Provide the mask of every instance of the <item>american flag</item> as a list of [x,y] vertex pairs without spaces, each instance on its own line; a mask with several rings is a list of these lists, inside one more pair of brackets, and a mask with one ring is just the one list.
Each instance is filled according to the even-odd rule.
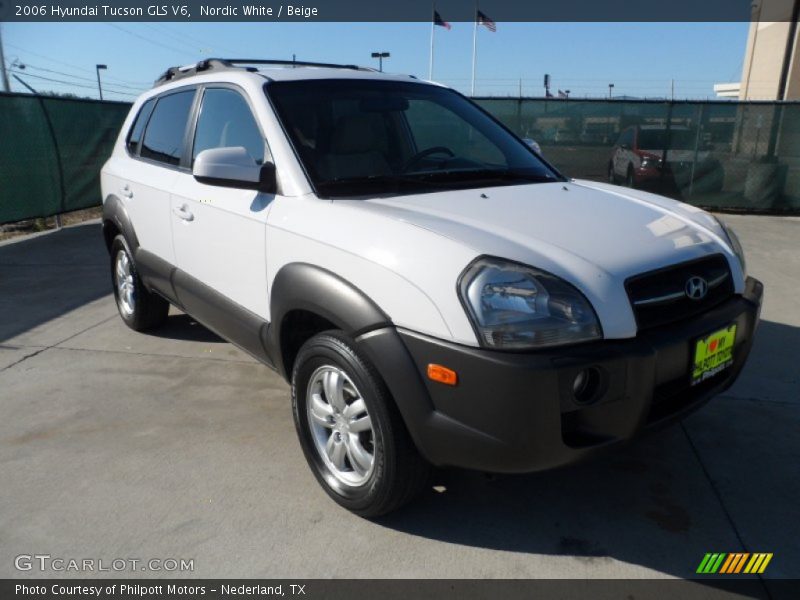
[[443,27],[450,31],[451,28],[451,23],[444,21],[437,11],[434,10],[433,21],[434,25]]
[[496,24],[492,19],[479,10],[477,12],[477,23],[484,26],[492,32],[496,32],[497,29]]

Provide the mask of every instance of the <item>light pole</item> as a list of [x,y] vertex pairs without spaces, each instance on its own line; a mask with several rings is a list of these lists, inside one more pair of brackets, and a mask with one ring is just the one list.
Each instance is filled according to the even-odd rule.
[[387,52],[372,52],[371,55],[372,58],[378,58],[379,62],[379,71],[382,72],[382,67],[383,59],[385,58],[389,58],[391,53]]
[[609,99],[613,98],[612,97],[612,92],[614,87],[615,87],[614,83],[610,83],[608,84],[609,92]]
[[106,70],[108,65],[102,64],[96,64],[97,81],[100,100],[103,100],[103,96],[100,77],[100,70]]

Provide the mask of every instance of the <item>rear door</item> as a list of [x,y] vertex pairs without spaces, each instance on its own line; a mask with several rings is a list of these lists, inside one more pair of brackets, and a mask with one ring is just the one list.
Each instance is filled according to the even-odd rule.
[[240,89],[231,85],[221,84],[204,86],[200,93],[196,122],[191,138],[187,170],[179,173],[172,189],[170,218],[177,262],[180,271],[176,286],[182,302],[188,311],[227,337],[249,349],[251,341],[236,339],[242,332],[231,331],[230,317],[244,308],[241,321],[256,317],[265,322],[268,316],[266,257],[266,222],[270,205],[276,196],[252,190],[207,185],[194,179],[189,168],[202,150],[224,147],[243,147],[259,165],[270,159],[265,138],[259,127],[246,97]]
[[170,220],[170,192],[182,168],[180,164],[184,148],[188,122],[196,90],[192,87],[181,89],[147,101],[140,112],[128,140],[128,151],[134,160],[128,161],[118,192],[130,216],[140,247],[174,266],[175,261]]

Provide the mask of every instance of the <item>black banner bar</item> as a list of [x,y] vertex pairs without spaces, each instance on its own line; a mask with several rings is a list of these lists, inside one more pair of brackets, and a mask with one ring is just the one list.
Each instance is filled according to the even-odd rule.
[[255,599],[288,598],[299,600],[324,600],[342,598],[379,598],[383,600],[486,600],[500,598],[504,600],[563,599],[622,600],[626,598],[665,598],[687,600],[727,600],[749,598],[780,600],[800,598],[800,580],[763,580],[756,576],[714,576],[699,580],[654,579],[646,580],[356,580],[283,579],[279,580],[185,579],[167,580],[151,579],[129,580],[120,579],[0,580],[0,595],[2,599],[71,600],[92,598],[102,600],[162,600],[251,598]]
[[[156,21],[167,22],[199,22],[203,21],[264,22],[430,22],[432,18],[432,0],[298,0],[294,3],[281,0],[255,0],[249,3],[238,0],[41,0],[0,0],[0,21],[54,22],[101,21],[130,22]],[[513,0],[481,0],[480,10],[496,22],[701,22],[792,21],[792,2],[759,3],[748,0],[673,0],[656,2],[625,0],[561,0],[553,1]],[[447,22],[473,22],[475,18],[475,0],[436,0],[436,12]]]

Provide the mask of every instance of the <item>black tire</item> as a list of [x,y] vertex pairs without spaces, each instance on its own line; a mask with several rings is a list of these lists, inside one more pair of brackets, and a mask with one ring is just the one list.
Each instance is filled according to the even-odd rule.
[[[295,361],[292,376],[292,403],[295,425],[305,457],[319,483],[331,498],[343,507],[362,517],[372,518],[394,511],[411,500],[422,490],[429,479],[431,467],[419,454],[382,379],[368,359],[358,350],[352,340],[338,330],[315,335],[302,346]],[[373,465],[364,483],[354,485],[341,481],[331,468],[327,466],[316,444],[308,412],[307,392],[314,374],[329,367],[341,370],[351,381],[364,401],[371,422],[370,439],[373,452]]]
[[[136,331],[144,331],[160,327],[165,321],[169,311],[169,303],[161,297],[147,290],[140,279],[129,245],[122,235],[118,235],[114,239],[111,246],[110,256],[111,277],[115,300],[120,316],[127,326]],[[132,303],[126,305],[121,298],[120,291],[117,281],[117,262],[121,257],[123,253],[128,261],[130,276],[130,284],[133,290]]]
[[636,188],[635,181],[634,170],[632,165],[629,165],[627,170],[625,183],[627,187],[632,188]]

